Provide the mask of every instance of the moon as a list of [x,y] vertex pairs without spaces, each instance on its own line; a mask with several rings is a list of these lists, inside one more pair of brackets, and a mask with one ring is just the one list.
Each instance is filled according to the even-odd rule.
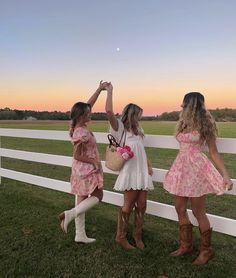
[[116,51],[119,52],[120,50],[119,46],[118,48],[117,46]]

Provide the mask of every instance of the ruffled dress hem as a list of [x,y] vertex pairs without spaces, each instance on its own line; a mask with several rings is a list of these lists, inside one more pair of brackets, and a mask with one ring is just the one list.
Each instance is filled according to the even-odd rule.
[[147,187],[149,188],[145,187],[146,188],[135,186],[136,187],[128,186],[122,186],[124,187],[119,188],[121,187],[114,187],[113,189],[117,191],[122,192],[131,190],[135,190],[135,191],[137,190],[150,191],[154,190],[154,187]]
[[217,196],[225,194],[228,190],[226,189],[222,191],[212,192],[214,191],[207,191],[203,193],[196,195],[191,195],[191,194],[189,195],[185,193],[185,194],[178,193],[167,189],[167,188],[164,187],[164,190],[167,192],[176,196],[183,197],[194,198],[201,197],[205,195],[210,194],[217,195]]

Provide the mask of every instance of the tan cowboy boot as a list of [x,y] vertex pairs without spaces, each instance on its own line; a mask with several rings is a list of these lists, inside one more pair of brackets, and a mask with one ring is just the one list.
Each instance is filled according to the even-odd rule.
[[120,208],[118,215],[117,232],[116,237],[116,241],[120,246],[126,250],[134,250],[135,248],[135,247],[131,245],[128,241],[126,237],[127,233],[128,225],[129,214],[131,213],[126,213],[122,211],[122,208]]
[[142,251],[145,247],[145,246],[142,240],[142,229],[144,220],[144,216],[145,210],[140,210],[136,205],[135,208],[135,226],[133,234],[137,248],[141,249]]
[[183,224],[185,225],[180,225],[179,230],[180,228],[180,246],[177,250],[172,252],[170,255],[171,256],[181,256],[185,254],[190,253],[191,254],[193,250],[192,237],[192,229],[193,225],[191,224]]
[[201,243],[200,252],[198,256],[193,263],[195,265],[203,265],[207,263],[208,261],[214,257],[214,252],[212,248],[211,244],[212,228],[208,230],[202,233],[201,232],[200,230],[201,237]]

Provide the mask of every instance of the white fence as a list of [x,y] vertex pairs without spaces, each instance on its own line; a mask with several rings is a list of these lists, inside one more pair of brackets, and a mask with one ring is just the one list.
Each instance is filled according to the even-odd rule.
[[[72,158],[67,156],[55,155],[40,153],[15,150],[10,149],[0,148],[0,157],[5,157],[43,163],[70,167],[72,162]],[[44,187],[69,193],[70,191],[70,184],[67,182],[29,174],[24,173],[2,168],[0,166],[0,177],[3,177],[20,181]],[[70,140],[68,132],[60,131],[33,130],[25,129],[8,129],[0,128],[0,136],[28,138],[40,139],[61,140],[66,141]],[[147,207],[147,213],[168,219],[178,221],[174,206],[148,200]],[[236,220],[218,216],[216,215],[208,214],[212,226],[214,230],[223,233],[234,236],[236,236]],[[178,144],[173,136],[146,135],[145,142],[145,146],[150,147],[176,149],[178,149]],[[217,144],[219,152],[225,153],[236,154],[236,139],[218,139]],[[104,195],[103,202],[116,205],[122,205],[123,199],[122,194],[104,190]],[[153,170],[153,181],[159,182],[163,182],[167,170],[155,168]],[[94,134],[98,143],[102,143],[107,144],[107,134],[96,132]],[[233,179],[234,186],[233,190],[226,193],[227,194],[236,195],[236,179]],[[106,173],[119,174],[106,168],[103,160],[102,164],[104,172]],[[188,210],[190,218],[194,225],[198,225],[193,215],[191,210]]]

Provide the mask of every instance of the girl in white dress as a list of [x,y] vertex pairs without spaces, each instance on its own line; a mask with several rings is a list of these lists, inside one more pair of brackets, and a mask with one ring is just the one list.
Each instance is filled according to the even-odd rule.
[[114,187],[115,190],[124,192],[124,203],[123,207],[119,209],[116,242],[121,245],[124,249],[129,250],[135,249],[135,247],[130,244],[126,238],[129,215],[135,206],[135,224],[133,236],[136,244],[136,247],[143,250],[145,246],[142,240],[142,229],[144,218],[144,214],[146,210],[147,195],[147,191],[153,189],[152,175],[153,173],[151,163],[147,158],[144,146],[144,132],[139,126],[139,121],[141,118],[143,110],[138,106],[134,104],[128,104],[124,109],[120,120],[114,116],[112,99],[113,87],[111,83],[106,86],[107,92],[106,111],[111,127],[110,132],[120,144],[122,147],[124,143],[129,146],[134,154],[134,156],[125,163],[119,174]]

